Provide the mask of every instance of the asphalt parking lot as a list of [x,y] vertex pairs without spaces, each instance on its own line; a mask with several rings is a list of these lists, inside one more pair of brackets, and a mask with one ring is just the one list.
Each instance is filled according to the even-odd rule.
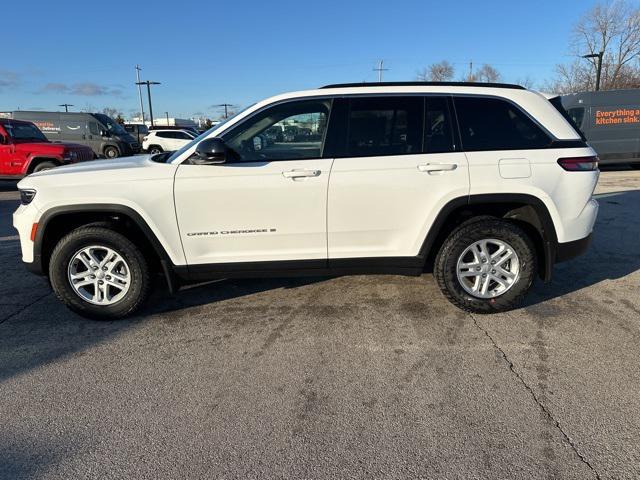
[[191,288],[172,298],[157,292],[142,316],[119,322],[91,322],[68,312],[52,295],[46,281],[26,273],[19,259],[19,245],[10,218],[18,202],[13,183],[0,186],[0,478],[448,478],[639,478],[640,470],[640,171],[604,171],[598,189],[601,207],[593,246],[585,256],[557,266],[552,284],[538,283],[524,308],[505,314],[482,316],[461,313],[442,297],[432,277],[363,276],[331,278],[222,281]]

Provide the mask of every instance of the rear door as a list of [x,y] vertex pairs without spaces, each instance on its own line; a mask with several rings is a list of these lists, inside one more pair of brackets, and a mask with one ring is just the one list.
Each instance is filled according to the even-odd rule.
[[417,257],[429,229],[442,207],[450,200],[469,195],[469,178],[466,157],[456,146],[449,98],[445,96],[415,96],[378,96],[337,99],[331,123],[330,146],[326,154],[335,156],[330,179],[328,209],[328,245],[330,266],[340,266],[339,259],[398,257]]

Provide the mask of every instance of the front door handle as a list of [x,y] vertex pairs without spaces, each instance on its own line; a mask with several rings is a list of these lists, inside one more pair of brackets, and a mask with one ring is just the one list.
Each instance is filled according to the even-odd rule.
[[433,172],[448,171],[452,171],[456,169],[458,165],[456,164],[441,164],[435,163],[433,164],[422,164],[417,167],[420,172]]
[[321,174],[321,170],[291,170],[282,172],[282,175],[287,178],[293,178],[312,177],[316,177]]

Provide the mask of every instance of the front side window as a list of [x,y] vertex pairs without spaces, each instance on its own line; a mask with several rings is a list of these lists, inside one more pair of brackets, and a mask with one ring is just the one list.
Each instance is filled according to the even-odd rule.
[[343,155],[351,157],[412,154],[421,152],[423,139],[423,123],[424,101],[423,97],[414,96],[406,97],[391,97],[354,98],[350,100],[350,106],[348,115],[346,151]]
[[[223,136],[226,143],[236,154],[239,161],[268,161],[321,158],[325,134],[331,105],[331,101],[323,99],[289,102],[274,106],[260,112],[241,123]],[[281,133],[274,135],[273,131]]]
[[464,150],[469,151],[510,150],[544,148],[550,144],[551,140],[548,136],[538,125],[516,106],[502,99],[479,97],[456,97],[454,101],[460,127],[461,137]]
[[175,137],[176,139],[187,140],[192,140],[193,138],[193,137],[184,132],[175,132]]
[[100,135],[100,129],[97,123],[95,122],[89,122],[89,128],[90,134],[95,135]]

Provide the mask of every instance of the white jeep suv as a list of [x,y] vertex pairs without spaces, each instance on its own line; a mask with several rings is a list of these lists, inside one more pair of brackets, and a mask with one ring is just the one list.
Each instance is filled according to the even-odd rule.
[[187,130],[171,129],[160,129],[158,130],[152,130],[143,138],[142,149],[151,154],[156,154],[165,151],[174,151],[179,149],[193,140],[197,135]]
[[[175,152],[74,165],[28,176],[19,183],[23,203],[14,214],[14,226],[19,230],[23,260],[32,271],[47,275],[56,294],[68,307],[88,317],[119,318],[137,310],[150,292],[152,273],[162,272],[172,293],[183,284],[219,278],[299,275],[387,274],[420,275],[431,268],[444,295],[457,306],[468,311],[486,313],[511,309],[521,301],[537,276],[549,281],[554,263],[581,254],[589,244],[599,205],[592,196],[599,175],[596,155],[560,112],[540,94],[511,84],[383,83],[374,85],[348,84],[276,96],[258,103],[218,125]],[[263,141],[272,126],[282,131],[296,130],[296,135]]]

